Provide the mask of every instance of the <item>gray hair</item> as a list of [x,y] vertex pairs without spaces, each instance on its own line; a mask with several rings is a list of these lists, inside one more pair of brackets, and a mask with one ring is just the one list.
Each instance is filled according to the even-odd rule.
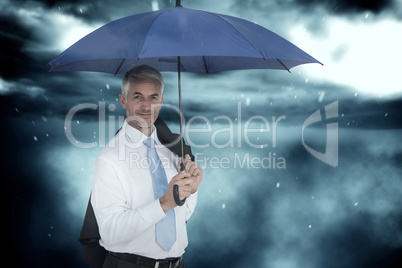
[[164,81],[162,76],[160,72],[156,69],[150,66],[146,65],[138,65],[140,66],[135,66],[128,70],[124,75],[122,82],[122,92],[126,98],[130,87],[130,84],[132,84],[140,82],[149,82],[154,83],[160,87],[162,94],[164,87]]

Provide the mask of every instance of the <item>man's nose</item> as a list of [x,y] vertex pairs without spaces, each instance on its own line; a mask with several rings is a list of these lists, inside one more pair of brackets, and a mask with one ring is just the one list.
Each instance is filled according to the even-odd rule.
[[142,102],[141,105],[142,103],[141,107],[144,109],[150,109],[152,104],[151,100],[145,98]]

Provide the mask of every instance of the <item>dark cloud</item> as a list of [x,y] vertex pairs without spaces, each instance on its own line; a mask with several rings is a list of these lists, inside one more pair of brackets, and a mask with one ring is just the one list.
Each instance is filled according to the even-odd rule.
[[[61,4],[81,4],[85,2],[89,2],[89,3],[94,2],[96,1],[92,1],[74,0],[61,1],[59,0],[33,0],[35,1],[31,1],[31,2],[43,4],[48,7],[56,7],[60,5]],[[27,2],[28,1],[18,0],[17,0],[13,2],[15,2],[21,5]]]
[[[81,223],[75,219],[67,218],[66,214],[58,212],[68,210],[64,202],[63,187],[51,187],[48,180],[56,180],[60,175],[54,174],[54,170],[49,167],[44,160],[44,153],[49,150],[58,150],[64,142],[59,139],[56,129],[63,130],[63,126],[55,124],[43,127],[34,125],[24,117],[15,118],[1,116],[0,120],[1,132],[1,148],[8,154],[2,155],[2,176],[5,180],[1,190],[2,206],[5,219],[5,241],[8,245],[4,253],[13,258],[13,267],[80,267],[80,254],[74,247]],[[51,135],[47,137],[38,135],[38,127],[43,131],[50,131]],[[34,135],[39,137],[38,142],[33,139]]]
[[26,44],[32,37],[31,31],[26,27],[21,24],[10,14],[0,14],[0,45],[1,43],[0,57],[0,61],[7,64],[1,64],[0,69],[0,75],[5,78],[10,78],[19,76],[23,75],[25,69],[29,71],[34,68],[34,60],[29,54],[22,51]]
[[[102,23],[106,23],[119,18],[144,12],[152,11],[152,1],[145,0],[137,1],[134,6],[131,0],[125,0],[117,2],[112,0],[98,1],[95,0],[91,1],[78,0],[64,1],[54,1],[50,0],[48,1],[34,1],[40,4],[44,3],[48,8],[60,10],[60,12],[72,15],[90,23],[98,22]],[[166,1],[158,1],[160,9],[174,6],[174,4]]]
[[329,0],[328,1],[316,0],[294,0],[295,3],[301,6],[309,8],[316,6],[323,6],[331,12],[336,13],[346,13],[365,12],[370,11],[374,13],[379,13],[386,10],[392,9],[394,2],[393,0],[350,0],[352,1],[344,0],[337,0],[333,1]]
[[[373,235],[376,231],[377,227],[375,223],[376,220],[374,216],[364,212],[353,215],[353,221],[350,219],[345,219],[341,222],[337,222],[337,226],[332,226],[326,235],[317,242],[323,252],[331,252],[331,254],[320,255],[319,262],[323,266],[330,268],[343,267],[386,267],[384,266],[376,266],[384,253],[389,251],[389,248],[385,245],[376,241],[377,238]],[[353,253],[343,257],[343,251]],[[376,265],[373,264],[377,261]],[[364,225],[360,224],[364,222]]]

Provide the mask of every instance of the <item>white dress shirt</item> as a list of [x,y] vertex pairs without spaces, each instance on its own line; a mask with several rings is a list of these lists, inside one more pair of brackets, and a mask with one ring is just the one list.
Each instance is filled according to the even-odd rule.
[[[157,259],[181,256],[188,244],[186,226],[186,222],[193,213],[197,200],[197,193],[191,195],[183,206],[174,208],[176,220],[176,241],[169,251],[164,250],[155,242],[155,224],[166,216],[160,205],[159,199],[155,200],[152,179],[147,157],[147,147],[142,143],[147,137],[141,132],[131,126],[125,121],[121,130],[106,146],[99,155],[96,162],[91,200],[101,236],[100,244],[107,250],[120,253],[130,253]],[[161,143],[157,138],[156,127],[150,137],[156,141],[156,149],[164,167],[168,182],[177,174],[178,157]]]

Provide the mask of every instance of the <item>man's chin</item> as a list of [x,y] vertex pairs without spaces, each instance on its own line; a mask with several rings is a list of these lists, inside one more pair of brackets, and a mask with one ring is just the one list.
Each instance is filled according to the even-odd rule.
[[146,129],[151,128],[153,124],[148,122],[132,120],[128,122],[130,125],[138,129],[138,128],[142,129]]

